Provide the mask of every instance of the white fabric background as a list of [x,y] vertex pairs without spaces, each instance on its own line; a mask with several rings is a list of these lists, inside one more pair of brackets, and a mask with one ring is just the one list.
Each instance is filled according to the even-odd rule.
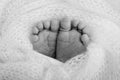
[[[114,9],[118,10],[119,12],[120,10],[120,0],[105,0],[112,5]],[[5,3],[11,0],[0,0],[0,6],[3,6],[3,3]],[[1,9],[3,7],[0,7],[0,11]]]
[[114,9],[118,10],[120,13],[120,0],[105,0],[109,3],[111,4],[109,5],[112,5]]

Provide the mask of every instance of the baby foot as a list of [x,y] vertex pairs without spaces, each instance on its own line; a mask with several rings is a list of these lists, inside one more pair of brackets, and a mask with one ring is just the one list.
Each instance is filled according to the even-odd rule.
[[59,25],[58,26],[58,21],[56,20],[51,20],[53,21],[49,21],[39,22],[36,27],[33,27],[33,29],[32,40],[31,40],[33,45],[33,49],[37,51],[38,51],[38,52],[51,57],[54,57],[54,54],[53,54],[55,50],[55,44],[57,32]]
[[57,45],[58,45],[57,48],[56,58],[61,61],[64,62],[75,56],[80,54],[84,52],[85,50],[86,52],[86,48],[89,41],[89,38],[87,34],[86,34],[82,31],[82,27],[85,26],[81,23],[76,22],[78,21],[71,21],[70,19],[66,18],[65,18],[61,20],[61,24],[60,31],[58,36]]
[[89,41],[89,39],[88,35],[83,33],[82,30],[82,29],[84,25],[83,25],[77,21],[73,21],[67,18],[65,18],[61,20],[60,21],[56,19],[54,19],[50,21],[39,22],[36,27],[33,28],[32,41],[31,39],[33,46],[34,50],[38,51],[40,53],[54,58],[63,62],[64,62],[75,56],[80,54],[84,52],[85,50],[86,52],[86,47]]

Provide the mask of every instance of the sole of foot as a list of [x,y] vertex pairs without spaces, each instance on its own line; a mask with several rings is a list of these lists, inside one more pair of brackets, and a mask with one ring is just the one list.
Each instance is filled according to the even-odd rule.
[[53,19],[50,21],[37,22],[39,23],[34,27],[33,28],[32,32],[31,41],[33,45],[34,50],[35,50],[40,53],[41,53],[50,57],[52,57],[62,62],[64,62],[75,56],[80,54],[84,52],[85,50],[86,52],[86,47],[89,41],[89,39],[88,35],[84,33],[84,26],[80,21],[76,20],[72,20],[68,18],[64,18],[60,20],[54,19]]
[[57,59],[63,62],[64,62],[72,58],[73,57],[82,53],[87,50],[86,49],[86,48],[89,41],[89,39],[88,35],[84,33],[82,29],[84,28],[84,25],[78,21],[77,20],[73,20],[73,21],[68,18],[65,18],[61,20],[60,25],[61,25],[60,30],[58,37],[57,44],[58,45],[57,48]]

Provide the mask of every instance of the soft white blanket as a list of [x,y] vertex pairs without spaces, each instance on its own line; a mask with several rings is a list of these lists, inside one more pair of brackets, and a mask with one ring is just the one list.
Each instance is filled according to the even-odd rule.
[[[112,8],[108,3],[103,0],[1,0],[0,15],[1,15],[0,20],[0,80],[119,80],[120,78],[120,27],[119,29],[120,23],[120,16],[118,12],[113,9]],[[71,60],[65,63],[62,63],[49,57],[43,55],[38,53],[33,50],[32,45],[29,40],[29,37],[31,32],[31,28],[34,24],[36,22],[47,19],[51,19],[53,17],[61,18],[65,16],[67,16],[73,18],[79,19],[84,22],[88,25],[88,32],[87,32],[91,37],[91,43],[88,45],[87,50],[84,55],[79,55],[75,57],[75,60]],[[81,57],[80,59],[78,58]]]

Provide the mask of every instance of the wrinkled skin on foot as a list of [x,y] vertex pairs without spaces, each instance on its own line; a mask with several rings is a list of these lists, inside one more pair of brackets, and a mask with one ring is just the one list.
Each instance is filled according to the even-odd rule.
[[87,34],[85,32],[84,34],[84,29],[81,28],[85,26],[85,23],[83,26],[83,23],[79,21],[72,20],[68,18],[64,17],[66,18],[60,19],[62,20],[53,19],[50,21],[42,21],[37,23],[36,26],[33,27],[31,37],[30,35],[30,40],[33,46],[33,49],[37,51],[38,52],[53,58],[59,60],[63,62],[65,62],[71,58],[86,51],[87,44],[89,43],[89,38]]
[[[72,0],[68,1],[58,0],[32,0],[14,0],[9,3],[10,4],[5,5],[5,7],[3,11],[1,19],[0,40],[0,80],[119,80],[120,78],[120,40],[119,33],[120,35],[119,22],[119,16],[116,17],[117,13],[112,10],[103,0],[76,0],[73,2]],[[59,61],[39,53],[34,50],[29,38],[31,33],[31,30],[35,23],[40,21],[43,20],[49,20],[55,17],[56,18],[60,19],[64,17],[65,16],[69,17],[73,19],[77,19],[86,24],[87,25],[82,28],[85,28],[84,31],[90,38],[90,42],[86,48],[87,48],[83,55],[79,55],[71,59],[65,63],[63,63]]]

